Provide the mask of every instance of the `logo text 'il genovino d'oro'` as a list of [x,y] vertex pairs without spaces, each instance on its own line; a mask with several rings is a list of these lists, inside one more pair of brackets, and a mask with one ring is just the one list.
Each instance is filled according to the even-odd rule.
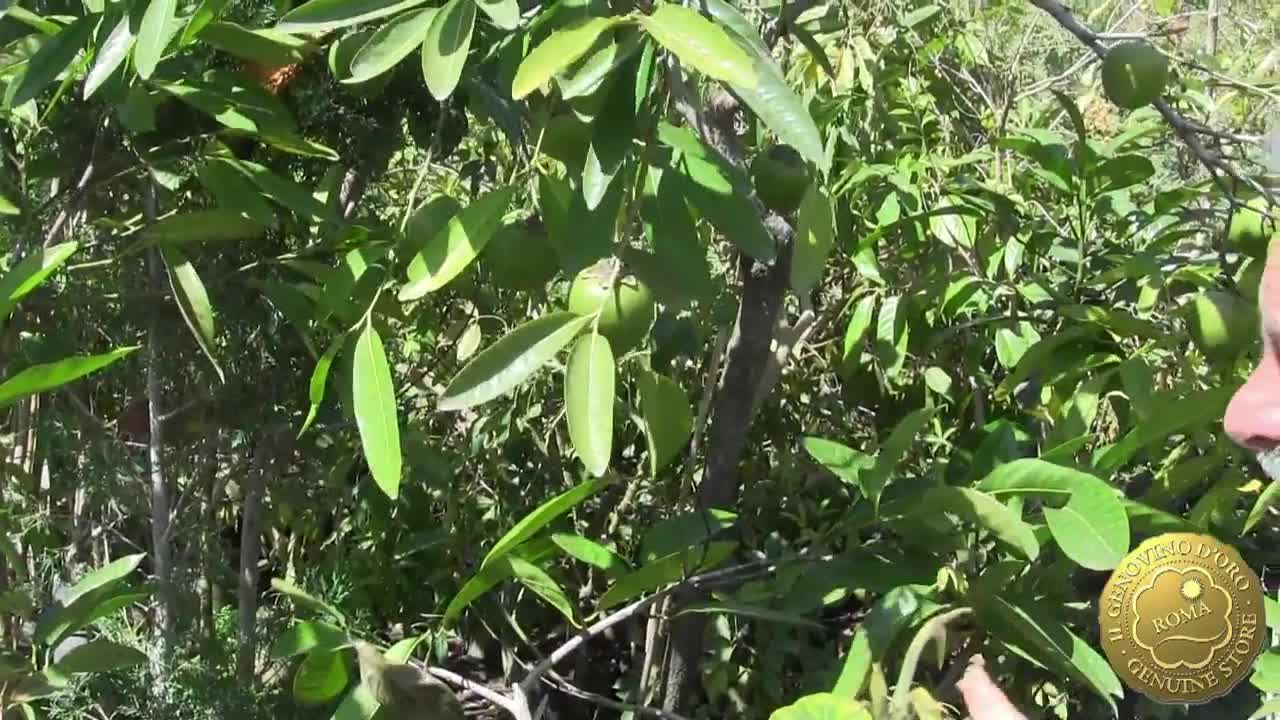
[[1147,540],[1125,557],[1113,572],[1099,601],[1103,648],[1114,669],[1130,687],[1159,702],[1200,704],[1222,696],[1248,675],[1264,644],[1264,595],[1258,578],[1234,549],[1209,536],[1183,533],[1169,533]]

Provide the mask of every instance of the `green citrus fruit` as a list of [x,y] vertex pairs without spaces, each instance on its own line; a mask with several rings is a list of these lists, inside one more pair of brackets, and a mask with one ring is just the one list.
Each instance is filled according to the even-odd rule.
[[1273,222],[1266,216],[1267,206],[1265,198],[1255,198],[1243,208],[1237,208],[1233,213],[1228,232],[1228,240],[1232,249],[1255,258],[1266,258]]
[[581,271],[574,280],[569,291],[568,310],[580,315],[591,315],[599,311],[599,331],[609,340],[615,356],[619,356],[640,344],[648,334],[656,318],[655,303],[649,288],[634,277],[618,277],[612,289],[608,286],[614,273],[614,260],[607,259]]
[[1149,104],[1160,97],[1163,93],[1169,78],[1168,60],[1157,49],[1142,41],[1130,41],[1115,45],[1107,53],[1103,61],[1101,74],[1104,88],[1109,99],[1119,107],[1132,110]]
[[1238,273],[1236,279],[1236,290],[1253,305],[1257,305],[1261,279],[1265,265],[1264,258],[1252,258],[1247,263]]
[[508,224],[497,231],[484,250],[485,262],[490,271],[493,282],[499,287],[520,291],[529,291],[542,288],[558,271],[558,259],[545,233],[530,230],[518,224]]
[[751,174],[756,192],[766,207],[782,215],[790,214],[798,208],[811,181],[806,164],[797,151],[789,145],[774,145],[756,156],[751,165]]
[[1209,360],[1215,362],[1231,362],[1257,338],[1257,317],[1252,307],[1238,294],[1220,291],[1208,291],[1198,295],[1186,306],[1188,328],[1194,343]]

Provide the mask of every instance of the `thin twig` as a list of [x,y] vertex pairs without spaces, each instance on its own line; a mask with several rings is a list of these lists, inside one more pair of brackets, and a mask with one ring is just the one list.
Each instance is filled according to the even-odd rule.
[[473,693],[514,715],[516,711],[516,706],[513,700],[483,684],[477,683],[449,670],[436,667],[428,667],[419,665],[420,668],[441,680],[462,689]]

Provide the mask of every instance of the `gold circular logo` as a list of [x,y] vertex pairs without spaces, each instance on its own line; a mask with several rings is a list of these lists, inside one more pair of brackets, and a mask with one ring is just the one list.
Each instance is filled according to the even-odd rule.
[[1210,536],[1184,533],[1168,533],[1146,540],[1122,560],[1108,580],[1099,603],[1102,646],[1113,668],[1131,688],[1159,702],[1174,704],[1200,704],[1222,696],[1249,674],[1255,659],[1262,650],[1265,630],[1264,594],[1259,580],[1235,549]]

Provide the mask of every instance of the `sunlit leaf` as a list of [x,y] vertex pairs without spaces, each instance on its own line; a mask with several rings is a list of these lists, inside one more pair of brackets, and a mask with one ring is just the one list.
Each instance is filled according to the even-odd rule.
[[651,14],[640,18],[641,26],[662,45],[678,57],[680,61],[710,78],[745,88],[754,88],[759,80],[750,57],[723,29],[695,10],[673,3],[662,3]]
[[170,31],[176,11],[176,0],[146,0],[147,6],[140,23],[133,55],[135,67],[140,77],[147,80],[152,76],[165,50],[171,36]]
[[366,324],[354,346],[352,399],[362,446],[371,473],[377,485],[392,500],[398,496],[401,477],[402,461],[398,418],[393,381],[380,335],[371,322]]
[[19,301],[37,287],[63,264],[78,248],[78,243],[73,241],[51,246],[38,248],[32,251],[0,277],[0,327],[5,322]]
[[422,45],[422,69],[428,89],[437,100],[442,100],[452,95],[461,77],[470,47],[475,23],[476,7],[474,0],[450,0],[435,16]]
[[454,377],[445,390],[437,406],[441,410],[459,410],[483,403],[506,394],[543,366],[575,337],[593,319],[566,312],[556,312],[530,321],[512,331],[481,352]]
[[614,356],[607,338],[596,332],[580,337],[570,352],[565,371],[565,409],[570,439],[576,452],[590,473],[597,477],[602,476],[608,468],[612,452],[615,373]]
[[437,232],[411,260],[408,269],[408,283],[400,289],[398,296],[401,301],[416,300],[447,285],[473,262],[501,225],[503,216],[514,195],[515,187],[505,187],[493,191],[475,200],[465,209],[450,220],[444,228]]
[[118,349],[108,353],[98,355],[73,357],[50,363],[34,365],[26,368],[0,383],[0,409],[7,407],[22,398],[62,386],[108,366],[137,350],[139,346],[132,346]]
[[581,20],[554,32],[527,55],[520,65],[514,77],[511,94],[514,99],[522,99],[547,83],[558,72],[580,58],[589,51],[601,34],[621,22],[621,18],[607,17],[594,17]]

